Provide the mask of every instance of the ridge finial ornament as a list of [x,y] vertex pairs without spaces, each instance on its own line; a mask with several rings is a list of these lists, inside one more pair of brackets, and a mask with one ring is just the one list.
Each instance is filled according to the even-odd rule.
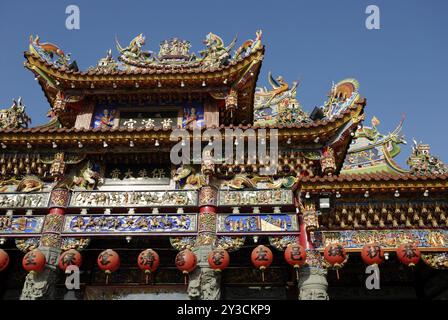
[[28,128],[28,126],[31,122],[31,118],[27,114],[25,111],[25,106],[22,102],[22,98],[20,96],[17,100],[13,100],[12,106],[8,109],[0,109],[0,128],[4,129],[8,128],[9,129]]

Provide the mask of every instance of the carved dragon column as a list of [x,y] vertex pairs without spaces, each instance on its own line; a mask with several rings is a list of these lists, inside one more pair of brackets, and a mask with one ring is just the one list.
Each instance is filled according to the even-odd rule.
[[190,275],[190,280],[188,290],[189,295],[191,299],[210,300],[219,300],[221,295],[220,284],[220,274],[211,269],[208,263],[208,255],[213,250],[216,239],[217,189],[211,186],[203,186],[199,192],[199,204],[198,227],[198,233],[193,251],[196,255],[198,260],[198,266],[194,272]]
[[63,229],[65,208],[67,207],[69,199],[69,191],[65,189],[54,189],[50,196],[50,209],[48,214],[45,219],[39,245],[39,250],[46,256],[46,266],[43,272],[39,273],[29,273],[26,278],[20,300],[26,300],[54,299],[58,270],[58,260],[61,250],[62,241],[61,234]]
[[306,249],[307,255],[306,264],[300,269],[298,286],[299,290],[299,300],[329,300],[329,297],[327,293],[328,283],[326,277],[327,271],[323,265],[322,255],[315,249],[310,238],[310,233],[318,228],[318,222],[317,215],[314,203],[308,202],[302,207],[302,211],[299,215],[300,233],[299,243]]

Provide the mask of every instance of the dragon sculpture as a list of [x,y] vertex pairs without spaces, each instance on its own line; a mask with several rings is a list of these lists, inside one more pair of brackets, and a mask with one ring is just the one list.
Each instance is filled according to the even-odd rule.
[[297,177],[290,176],[284,177],[274,181],[272,177],[267,177],[255,176],[251,178],[242,174],[240,174],[235,176],[232,180],[223,182],[222,187],[227,187],[232,189],[241,190],[246,188],[253,189],[257,189],[260,183],[265,182],[266,186],[265,187],[270,189],[291,188],[297,181]]
[[63,50],[56,45],[51,43],[40,43],[40,38],[38,35],[34,38],[31,34],[30,39],[29,51],[34,55],[42,58],[48,62],[52,64],[54,63],[58,66],[68,66],[70,59],[70,54],[65,54]]
[[231,43],[226,47],[223,40],[218,36],[210,32],[206,37],[203,43],[207,46],[205,50],[200,51],[201,56],[200,60],[202,64],[205,64],[213,66],[217,66],[222,65],[228,63],[231,58],[231,51],[235,45],[237,38],[235,37]]
[[125,62],[129,61],[148,62],[152,61],[151,56],[152,58],[153,53],[149,51],[143,51],[142,49],[146,42],[146,37],[142,35],[144,34],[140,34],[134,38],[127,47],[123,48],[119,42],[117,38],[116,41],[117,50],[121,53],[120,59],[125,61]]
[[195,190],[200,188],[206,184],[206,179],[202,173],[196,173],[196,170],[192,166],[188,165],[183,165],[177,169],[172,179],[177,182],[181,185],[183,189],[191,189]]
[[269,90],[265,87],[259,87],[255,93],[254,114],[255,122],[261,125],[264,124],[280,124],[285,125],[299,123],[309,122],[311,121],[306,113],[302,109],[296,97],[298,82],[294,82],[291,88],[284,80],[283,77],[279,76],[275,80],[271,72],[268,75],[268,80],[272,88]]

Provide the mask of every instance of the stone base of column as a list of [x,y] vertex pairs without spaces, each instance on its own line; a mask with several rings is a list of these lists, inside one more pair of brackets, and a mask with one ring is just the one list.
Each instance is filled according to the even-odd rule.
[[39,273],[34,272],[30,272],[26,277],[20,300],[51,300],[55,298],[55,290],[57,278],[57,271],[47,268],[43,272]]
[[59,270],[57,266],[58,258],[61,251],[60,249],[50,247],[40,246],[39,249],[46,257],[46,265],[44,271],[38,273],[34,272],[30,272],[26,277],[21,295],[20,300],[51,300],[55,298],[55,291]]
[[298,284],[299,292],[299,300],[329,300],[329,297],[327,293],[328,283],[326,277],[327,273],[326,269],[321,268],[317,267],[304,266],[299,273],[299,280]]
[[200,246],[191,250],[196,254],[198,266],[190,275],[189,279],[188,292],[190,299],[195,300],[219,300],[221,297],[221,274],[210,268],[208,261],[208,255],[213,250],[213,246]]

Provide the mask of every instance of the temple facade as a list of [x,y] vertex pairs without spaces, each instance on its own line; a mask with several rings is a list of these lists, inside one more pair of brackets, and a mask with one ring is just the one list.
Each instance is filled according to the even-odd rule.
[[146,37],[141,33],[126,45],[116,40],[116,58],[110,49],[97,64],[84,71],[59,47],[31,35],[24,63],[40,85],[49,105],[48,124],[32,127],[23,101],[19,99],[9,108],[0,111],[0,299],[45,299],[288,299],[311,300],[344,299],[448,299],[448,231],[447,208],[448,167],[430,152],[429,145],[415,141],[405,169],[394,161],[406,139],[403,134],[404,117],[390,134],[381,134],[379,118],[374,117],[367,125],[364,113],[367,104],[356,79],[346,79],[332,84],[325,104],[306,112],[296,97],[299,85],[268,73],[269,88],[256,86],[265,52],[261,30],[241,45],[235,37],[229,44],[213,33],[206,34],[203,50],[193,54],[190,42],[176,38],[162,41],[158,52],[146,50]]

